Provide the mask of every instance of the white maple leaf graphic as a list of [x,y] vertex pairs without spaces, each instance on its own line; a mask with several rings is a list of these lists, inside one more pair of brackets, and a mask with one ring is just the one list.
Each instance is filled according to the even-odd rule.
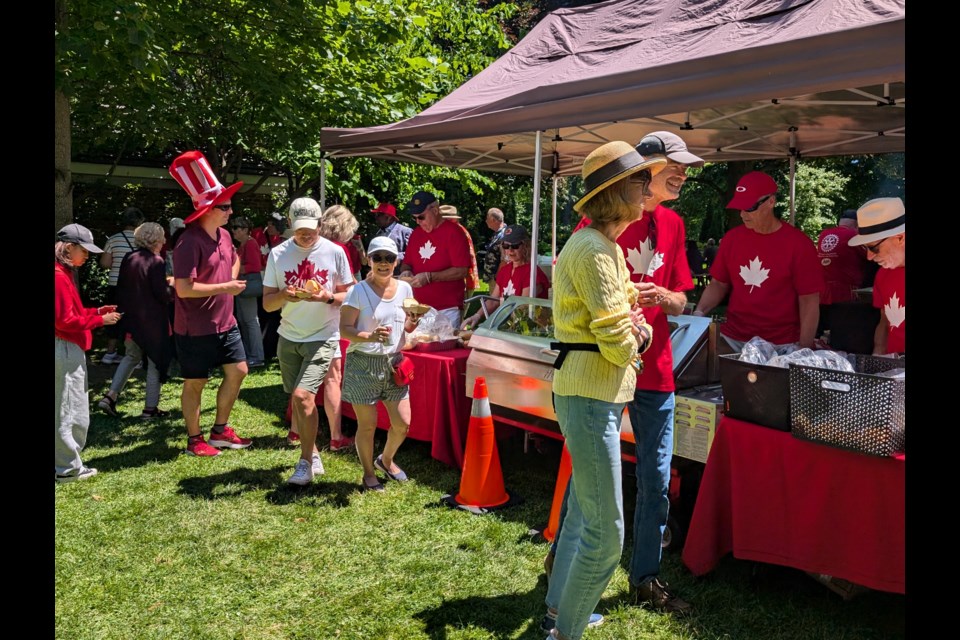
[[905,307],[900,305],[898,294],[894,293],[887,304],[883,308],[886,317],[889,323],[893,327],[899,327],[905,320]]
[[512,280],[510,280],[501,292],[504,299],[516,294],[516,290]]
[[769,277],[769,269],[762,268],[762,263],[758,256],[749,262],[749,266],[741,266],[739,272],[745,284],[751,286],[750,292],[757,286],[761,286],[764,281]]
[[425,244],[420,247],[419,252],[419,256],[423,261],[427,261],[436,252],[436,248],[429,239]]
[[653,276],[655,271],[663,265],[664,253],[655,251],[649,242],[644,241],[639,244],[640,250],[632,248],[628,250],[626,259],[633,273]]

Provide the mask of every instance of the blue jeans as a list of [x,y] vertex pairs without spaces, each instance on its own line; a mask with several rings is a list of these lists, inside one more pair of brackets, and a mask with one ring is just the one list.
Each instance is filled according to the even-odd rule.
[[558,612],[556,629],[570,640],[579,640],[595,607],[614,572],[621,556],[624,537],[619,429],[624,404],[607,402],[583,397],[557,395],[555,399],[556,414],[571,457],[572,471],[566,518],[558,537],[557,552],[546,598],[548,608]]
[[636,445],[636,474],[637,486],[636,505],[633,527],[633,546],[629,574],[630,583],[636,587],[656,577],[659,573],[662,551],[662,537],[666,526],[669,509],[669,489],[673,448],[675,396],[673,392],[658,392],[637,389],[633,401],[627,405]]
[[[663,392],[636,390],[634,400],[627,405],[636,444],[636,471],[637,485],[636,506],[633,527],[633,543],[629,574],[630,584],[639,586],[658,576],[662,553],[662,539],[669,511],[669,489],[673,443],[675,396],[674,392]],[[569,491],[569,484],[561,508],[557,534],[551,549],[553,553],[557,553],[557,542],[567,514]]]

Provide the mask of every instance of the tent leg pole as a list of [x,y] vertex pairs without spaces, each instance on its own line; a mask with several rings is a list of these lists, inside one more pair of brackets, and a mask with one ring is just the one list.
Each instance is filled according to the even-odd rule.
[[552,223],[551,246],[551,263],[550,267],[551,271],[551,275],[550,280],[553,281],[553,265],[555,262],[556,256],[557,234],[557,209],[558,183],[559,177],[555,175],[552,178]]
[[795,182],[796,160],[795,156],[791,155],[789,159],[789,199],[790,219],[790,223],[792,226],[796,226],[795,198]]
[[[531,242],[531,262],[533,266],[530,270],[530,297],[536,297],[536,273],[538,265],[539,219],[540,188],[542,157],[542,132],[538,129],[536,133],[536,139],[534,165],[533,190],[532,217]],[[532,304],[529,312],[533,315],[534,309]]]
[[322,212],[326,210],[325,202],[325,193],[326,171],[326,158],[321,156],[320,175],[320,199],[319,203]]

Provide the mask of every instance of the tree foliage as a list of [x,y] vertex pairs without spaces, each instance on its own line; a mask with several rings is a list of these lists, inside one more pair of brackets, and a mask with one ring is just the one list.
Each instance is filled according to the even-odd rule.
[[[317,186],[320,171],[319,128],[381,124],[414,115],[479,71],[509,46],[498,21],[513,11],[507,3],[480,10],[474,2],[371,0],[226,0],[214,3],[173,0],[122,3],[87,0],[67,3],[66,29],[58,29],[56,79],[72,102],[74,155],[106,156],[118,161],[144,157],[166,161],[188,148],[201,148],[225,182],[242,171],[261,170],[288,177],[290,198]],[[386,168],[372,182],[397,182],[393,174],[405,173]],[[341,177],[344,185],[356,184],[360,178],[355,173]],[[332,192],[337,193],[337,180],[330,175]]]

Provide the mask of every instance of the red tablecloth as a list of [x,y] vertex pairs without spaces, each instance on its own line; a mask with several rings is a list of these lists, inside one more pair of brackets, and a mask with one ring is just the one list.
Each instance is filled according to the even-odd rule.
[[[414,361],[415,368],[414,379],[410,386],[411,420],[408,438],[431,442],[431,457],[457,468],[462,468],[464,451],[472,401],[465,393],[466,365],[470,352],[469,348],[434,352],[406,351],[407,355]],[[389,429],[390,425],[389,417],[383,403],[378,403],[378,428]],[[351,405],[343,402],[343,414],[355,419],[355,414]]]
[[878,590],[905,593],[905,458],[882,458],[851,452],[793,438],[792,434],[725,417],[721,420],[705,468],[682,557],[684,563],[696,576],[711,571],[723,555],[732,551],[735,558],[778,564],[840,578]]

